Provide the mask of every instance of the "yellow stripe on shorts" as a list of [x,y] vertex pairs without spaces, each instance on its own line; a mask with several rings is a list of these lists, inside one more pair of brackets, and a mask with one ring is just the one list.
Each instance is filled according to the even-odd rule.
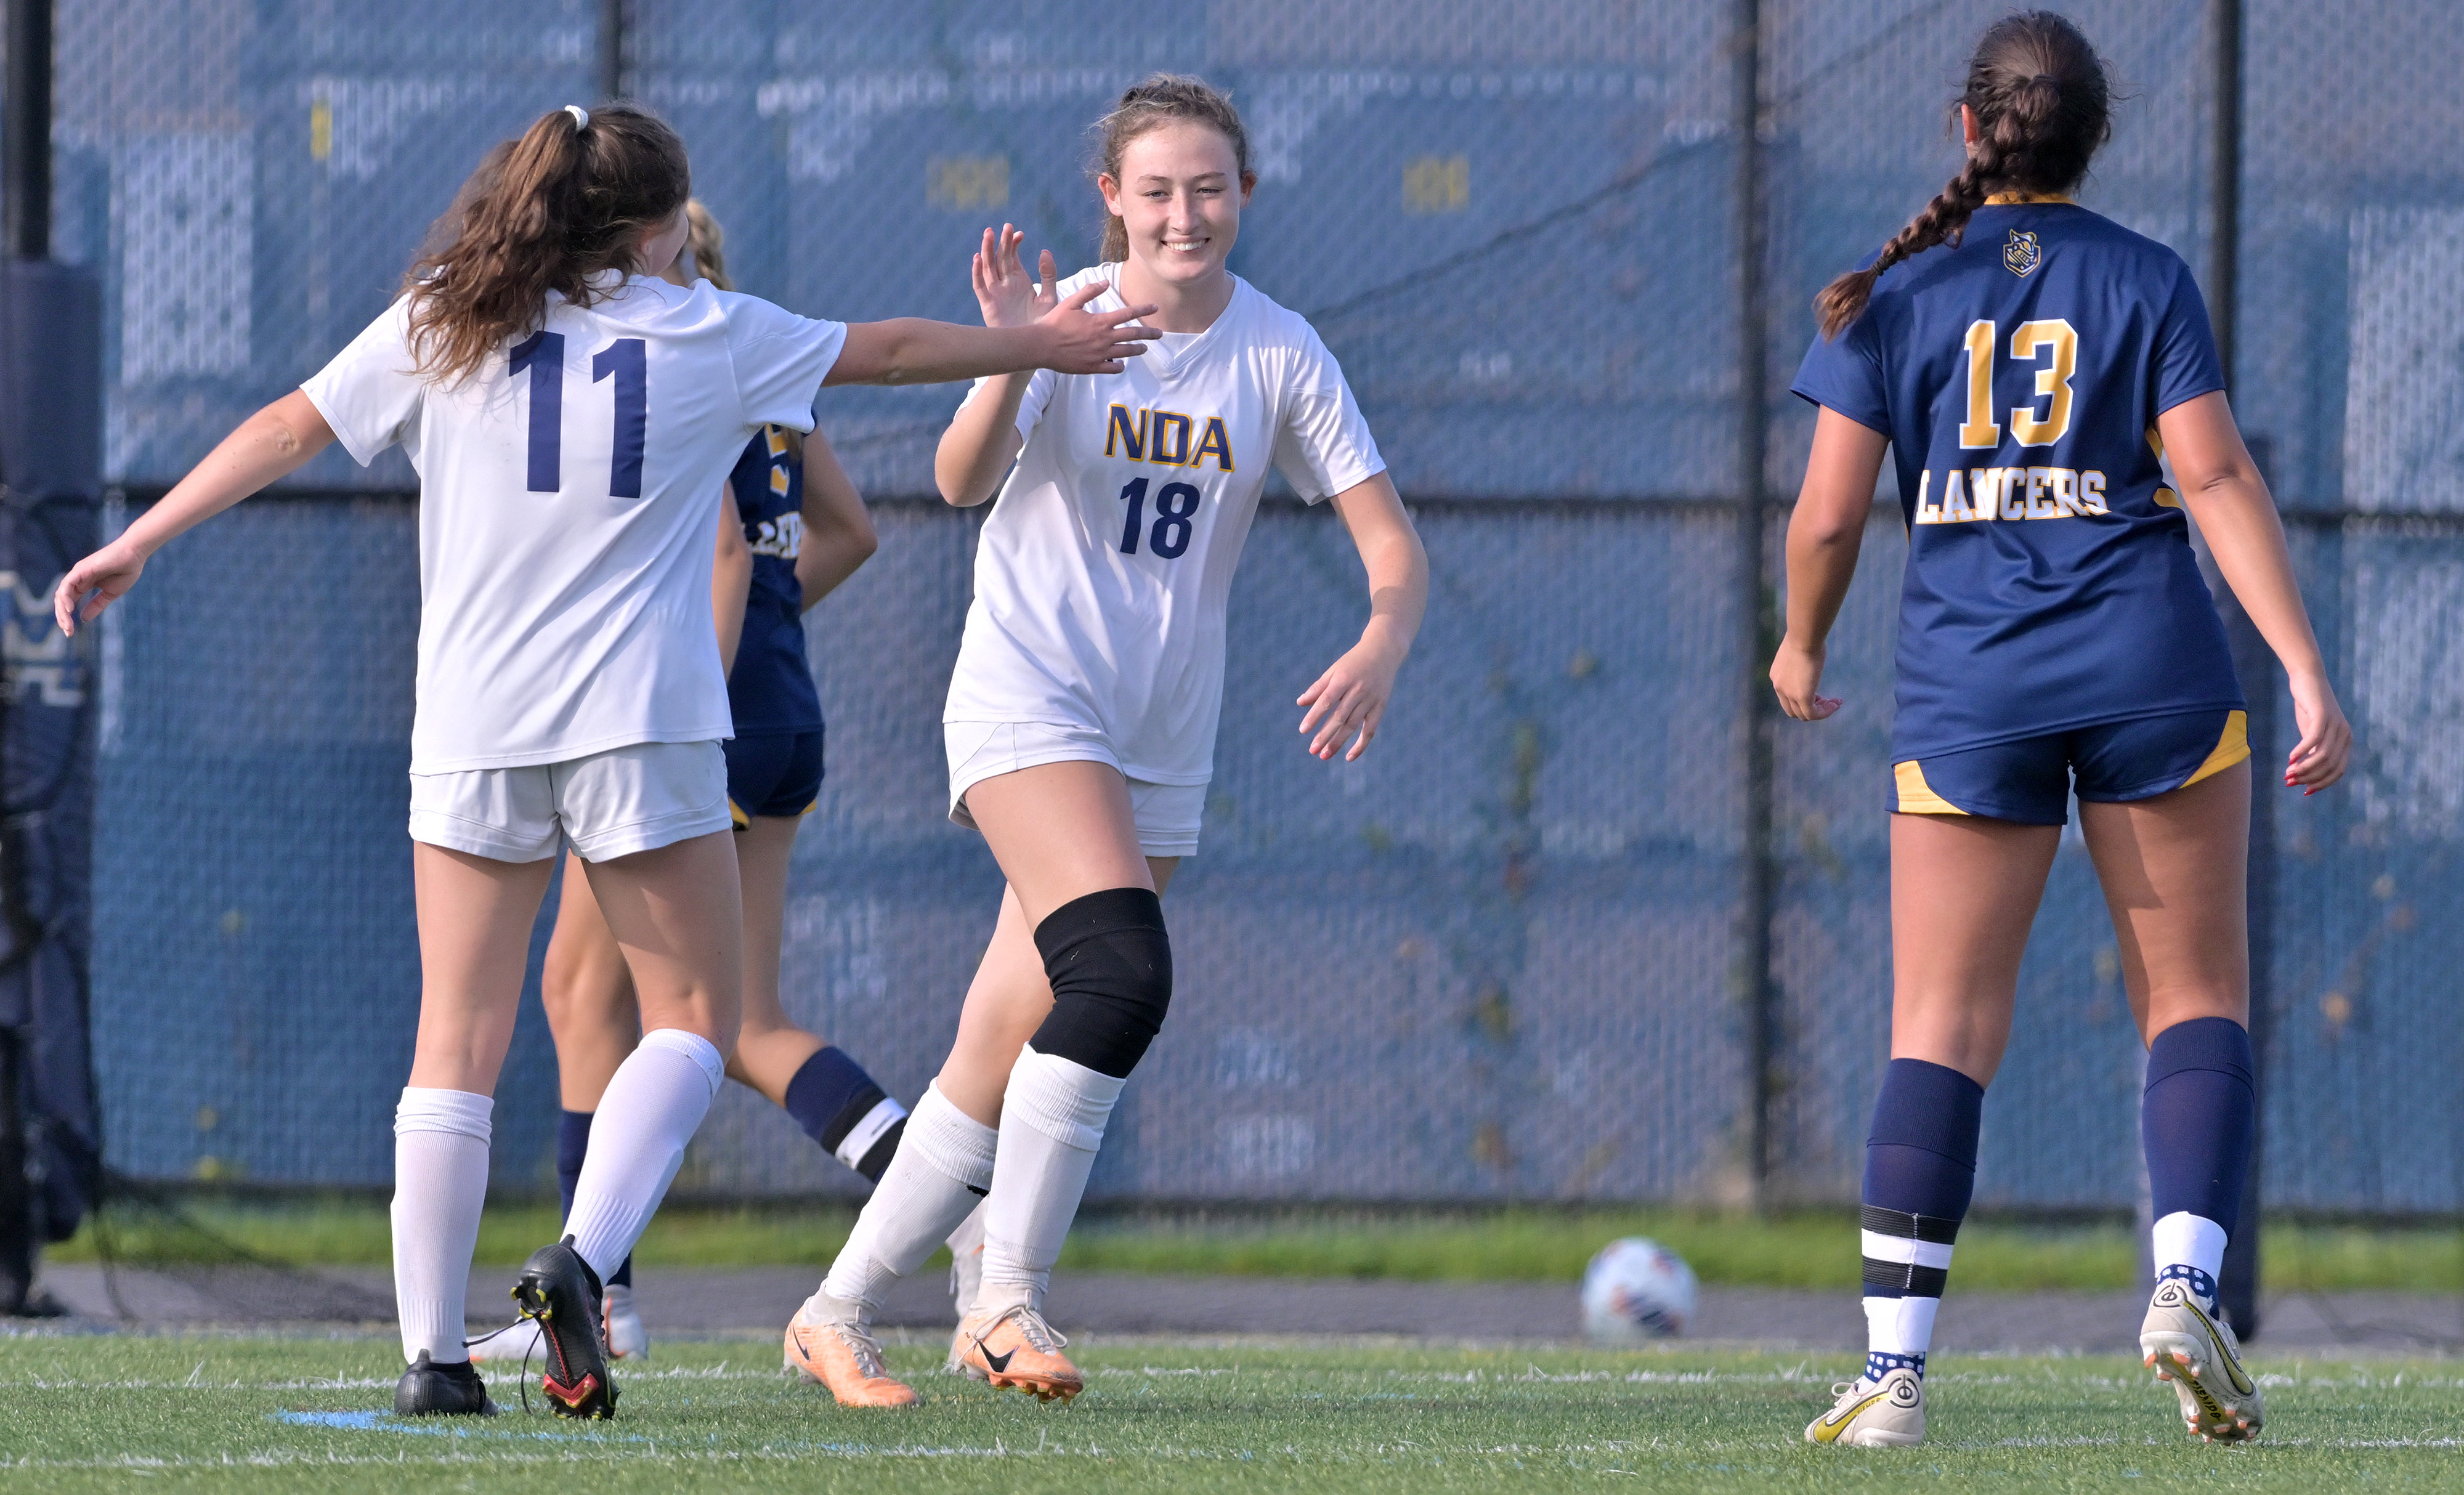
[[2237,710],[2230,712],[2217,746],[2181,787],[2188,787],[2250,758],[2252,753],[2248,742],[2246,712]]
[[1918,760],[1907,760],[1895,765],[1898,798],[1897,810],[1902,813],[1965,815],[1969,813],[1939,796],[1927,784]]

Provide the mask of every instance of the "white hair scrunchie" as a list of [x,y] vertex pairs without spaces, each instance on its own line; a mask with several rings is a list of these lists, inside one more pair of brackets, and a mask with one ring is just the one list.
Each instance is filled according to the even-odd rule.
[[577,134],[587,130],[590,121],[590,117],[587,111],[581,106],[568,104],[563,110],[575,119]]

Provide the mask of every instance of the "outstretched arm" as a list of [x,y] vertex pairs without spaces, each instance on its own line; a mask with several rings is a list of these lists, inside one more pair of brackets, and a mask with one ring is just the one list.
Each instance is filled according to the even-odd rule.
[[1841,700],[1819,695],[1829,633],[1851,585],[1888,437],[1827,407],[1820,410],[1800,495],[1791,518],[1786,540],[1786,630],[1769,673],[1783,711],[1795,720],[1824,720],[1839,709]]
[[801,588],[803,608],[808,610],[855,572],[878,549],[877,534],[859,493],[836,458],[825,436],[817,429],[805,438],[803,448],[804,482],[802,510],[803,531],[795,571]]
[[2300,737],[2287,760],[2285,781],[2313,793],[2341,780],[2348,761],[2352,735],[2332,688],[2296,581],[2277,507],[2244,445],[2225,394],[2217,390],[2184,403],[2158,416],[2158,431],[2188,507],[2230,588],[2287,672]]
[[77,563],[62,579],[55,594],[55,618],[64,633],[73,634],[78,622],[96,617],[135,584],[148,558],[169,539],[242,500],[306,463],[335,439],[322,414],[303,391],[295,390],[253,414],[115,539]]
[[1359,643],[1332,665],[1295,702],[1308,710],[1298,730],[1312,735],[1309,752],[1327,761],[1351,739],[1344,760],[1359,759],[1376,734],[1399,671],[1425,614],[1429,582],[1427,558],[1419,538],[1388,475],[1381,472],[1330,500],[1354,541],[1368,575],[1372,612]]
[[839,358],[824,381],[825,385],[944,383],[1042,368],[1083,374],[1120,372],[1123,360],[1141,356],[1154,330],[1128,324],[1155,309],[1151,306],[1090,314],[1083,307],[1108,288],[1099,282],[1084,288],[1026,325],[972,328],[916,318],[850,325]]

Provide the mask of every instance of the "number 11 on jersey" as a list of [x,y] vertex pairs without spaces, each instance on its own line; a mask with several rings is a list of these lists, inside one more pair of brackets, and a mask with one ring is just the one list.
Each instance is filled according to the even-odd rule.
[[[564,336],[540,330],[510,350],[509,375],[529,374],[530,404],[527,438],[527,490],[532,492],[560,493]],[[613,378],[614,427],[611,447],[609,496],[641,497],[647,426],[647,352],[645,339],[629,338],[617,340],[593,357],[592,383]]]

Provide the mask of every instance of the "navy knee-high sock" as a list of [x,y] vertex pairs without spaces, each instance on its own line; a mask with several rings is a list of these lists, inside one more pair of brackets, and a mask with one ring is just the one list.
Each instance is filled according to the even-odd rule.
[[905,1125],[908,1111],[843,1050],[826,1044],[811,1055],[791,1079],[784,1093],[784,1110],[826,1151],[877,1185],[896,1152]]
[[2178,1023],[2159,1033],[2150,1045],[2143,1105],[2143,1139],[2151,1188],[2154,1255],[2159,1280],[2181,1279],[2212,1312],[2225,1243],[2237,1222],[2255,1128],[2255,1059],[2246,1027],[2227,1018],[2200,1018]]
[[[586,1154],[595,1112],[561,1110],[557,1136],[557,1167],[563,1217],[570,1216]],[[632,1258],[629,1254],[606,1281],[606,1286],[630,1286]]]
[[1971,1200],[1984,1088],[1955,1069],[1920,1060],[1895,1059],[1889,1063],[1869,1135],[1860,1211],[1865,1308],[1870,1330],[1866,1376],[1877,1380],[1893,1368],[1906,1366],[1921,1376],[1958,1228]]

